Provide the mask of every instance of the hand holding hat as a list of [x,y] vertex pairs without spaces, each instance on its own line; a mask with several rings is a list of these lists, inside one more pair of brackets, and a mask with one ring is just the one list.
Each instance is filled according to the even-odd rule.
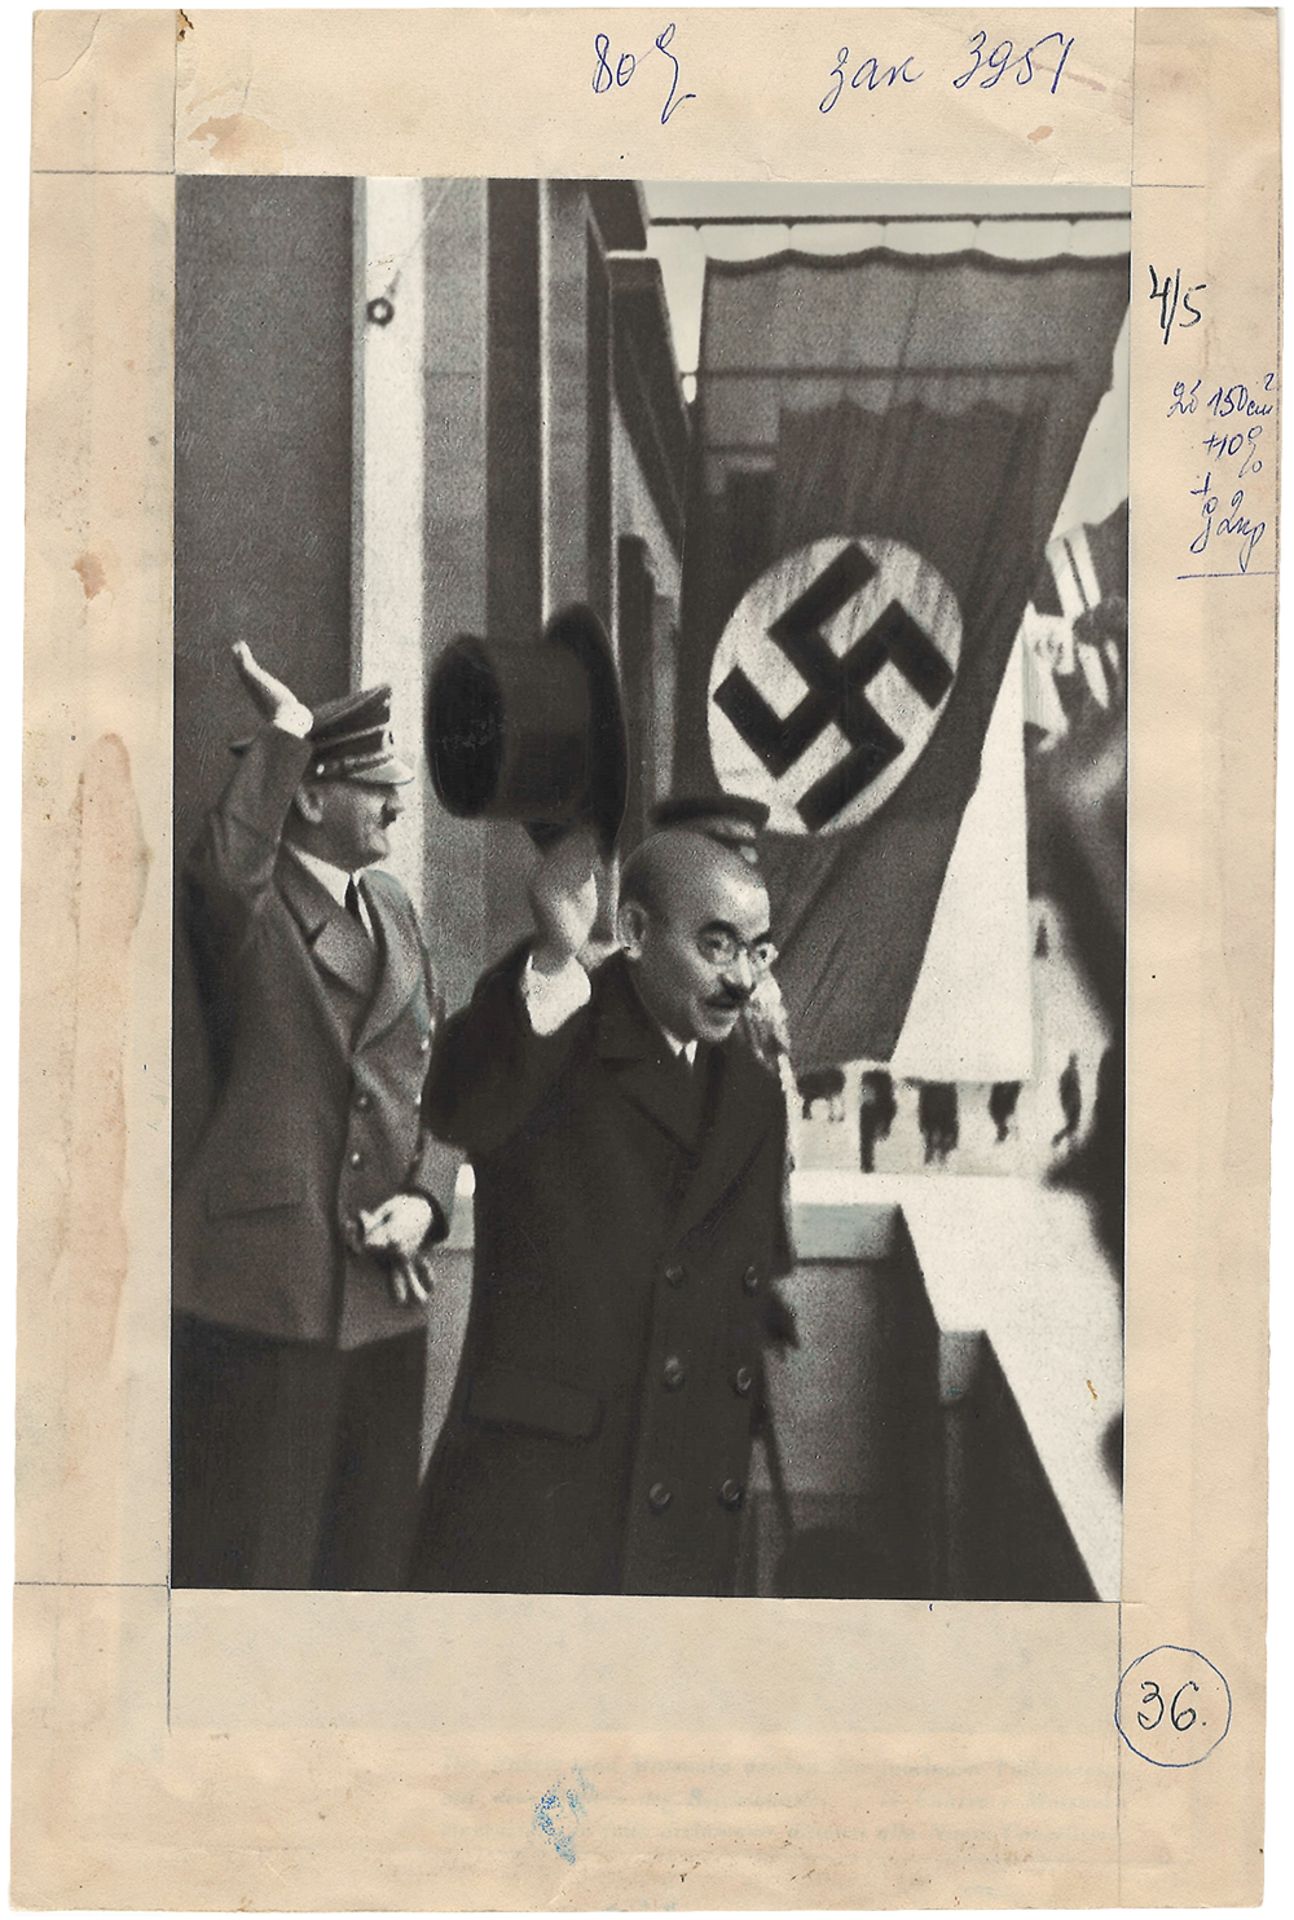
[[529,888],[529,898],[536,929],[536,940],[530,959],[540,973],[555,973],[584,948],[589,939],[597,915],[599,899],[598,876],[601,863],[598,830],[594,823],[584,823],[566,832],[546,846],[532,876]]

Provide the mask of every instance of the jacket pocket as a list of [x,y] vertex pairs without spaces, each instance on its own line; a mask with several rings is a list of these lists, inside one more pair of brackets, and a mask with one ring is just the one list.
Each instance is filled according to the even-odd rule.
[[573,1440],[591,1440],[602,1423],[603,1399],[590,1391],[520,1369],[498,1367],[482,1371],[471,1380],[465,1408],[466,1418],[485,1424],[506,1426]]
[[286,1163],[271,1163],[240,1169],[232,1169],[208,1180],[206,1194],[207,1217],[216,1218],[298,1206],[304,1197],[305,1179],[302,1169]]

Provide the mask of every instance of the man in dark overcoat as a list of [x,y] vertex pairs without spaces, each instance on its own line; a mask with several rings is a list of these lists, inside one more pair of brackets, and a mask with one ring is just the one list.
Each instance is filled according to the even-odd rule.
[[311,713],[242,646],[234,660],[265,724],[241,749],[237,766],[186,867],[182,895],[212,1052],[217,1096],[192,1162],[177,1185],[173,1250],[173,1583],[180,1587],[385,1588],[403,1585],[419,1488],[430,1248],[446,1234],[459,1155],[435,1140],[422,1121],[421,1100],[439,1008],[435,983],[411,903],[395,877],[379,870],[409,771],[393,754],[387,687],[347,696]]
[[627,862],[621,884],[620,951],[587,975],[577,960],[596,911],[592,839],[576,831],[544,857],[531,893],[536,937],[483,977],[469,1006],[447,1023],[434,1053],[425,1109],[432,1127],[470,1154],[475,1173],[475,1284],[460,1373],[426,1486],[412,1584],[423,1589],[715,1595],[734,1591],[755,1421],[763,1408],[765,1351],[786,1321],[772,1283],[791,1266],[781,1198],[787,1124],[780,1088],[735,1029],[758,972],[770,962],[769,903],[760,874],[738,853],[690,831],[658,833]]

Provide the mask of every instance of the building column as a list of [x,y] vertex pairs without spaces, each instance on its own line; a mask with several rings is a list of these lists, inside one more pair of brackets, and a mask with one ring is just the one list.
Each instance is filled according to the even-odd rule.
[[393,838],[392,863],[422,917],[427,903],[425,846],[427,786],[422,749],[424,437],[424,183],[411,179],[356,180],[356,288],[354,549],[352,611],[357,683],[392,683],[392,723],[399,753],[416,767],[419,777],[401,792],[406,812]]
[[612,626],[611,399],[610,285],[596,226],[591,217],[587,185],[580,182],[542,181],[540,202],[542,510],[543,590],[546,613],[575,600],[590,604],[610,631]]
[[[422,183],[427,208],[424,250],[425,323],[423,576],[424,640],[428,678],[442,649],[460,633],[486,634],[489,581],[487,391],[491,315],[488,264],[488,183],[480,179],[431,179]],[[451,1007],[465,1001],[483,965],[496,954],[487,923],[488,876],[494,842],[509,829],[449,817],[432,795],[428,804],[429,939],[440,964],[442,985]]]
[[484,247],[484,182],[462,180],[369,179],[356,182],[354,416],[357,455],[353,515],[353,642],[359,683],[390,682],[397,749],[416,768],[417,780],[403,791],[407,811],[393,840],[392,864],[415,902],[443,989],[451,1005],[465,999],[485,957],[482,825],[454,820],[438,805],[427,770],[423,742],[426,690],[435,655],[459,631],[484,631],[486,575],[485,488],[486,285]]

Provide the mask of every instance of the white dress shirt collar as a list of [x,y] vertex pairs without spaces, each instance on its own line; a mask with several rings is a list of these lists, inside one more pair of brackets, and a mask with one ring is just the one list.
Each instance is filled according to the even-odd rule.
[[675,1058],[683,1057],[689,1067],[694,1066],[696,1057],[698,1043],[695,1039],[685,1042],[664,1027],[657,1024],[662,1035]]
[[[528,952],[521,975],[521,991],[532,1029],[542,1035],[551,1035],[576,1011],[589,1001],[591,989],[589,975],[573,955],[560,970],[551,974],[540,973],[533,966],[532,955]],[[684,1042],[652,1019],[675,1058],[682,1056],[690,1067],[695,1065],[698,1041]]]

